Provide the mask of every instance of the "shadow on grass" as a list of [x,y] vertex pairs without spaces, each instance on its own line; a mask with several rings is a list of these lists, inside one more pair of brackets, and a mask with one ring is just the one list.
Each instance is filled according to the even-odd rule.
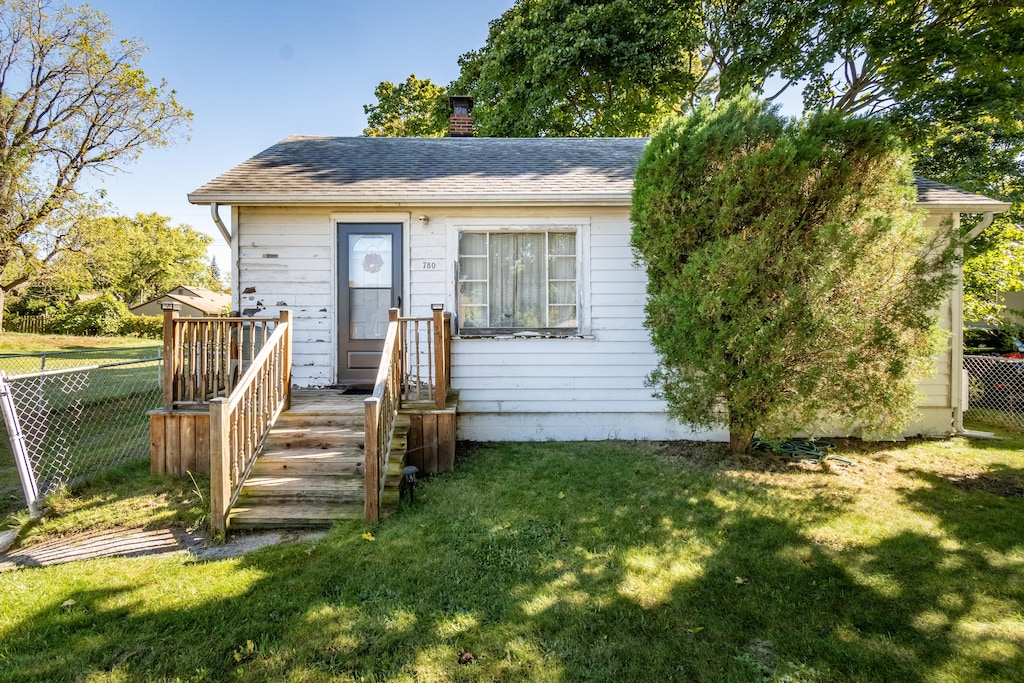
[[[677,465],[629,452],[629,444],[522,444],[480,447],[454,474],[423,486],[416,506],[369,531],[356,523],[340,525],[319,544],[268,549],[231,562],[158,564],[142,577],[120,579],[117,596],[74,579],[62,595],[12,620],[0,633],[1,680],[76,680],[91,674],[136,679],[221,680],[235,676],[245,680],[566,680],[664,681],[859,680],[1015,680],[1024,668],[1019,619],[1021,564],[993,556],[1019,548],[1000,529],[1021,521],[1019,505],[1005,523],[959,508],[960,491],[922,471],[923,487],[903,494],[914,512],[938,516],[948,536],[908,527],[875,535],[879,541],[838,540],[823,530],[841,524],[856,502],[838,495],[826,499],[725,477],[721,468]],[[893,511],[878,510],[880,529]],[[459,655],[469,652],[473,662],[460,666]]]

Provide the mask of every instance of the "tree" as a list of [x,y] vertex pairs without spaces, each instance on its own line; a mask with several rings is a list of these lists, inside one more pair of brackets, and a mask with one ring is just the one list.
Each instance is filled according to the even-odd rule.
[[169,218],[155,214],[138,214],[134,217],[115,216],[91,219],[80,226],[79,231],[84,237],[77,251],[64,253],[54,261],[54,269],[65,278],[72,277],[85,282],[88,289],[107,291],[130,306],[139,304],[180,285],[192,285],[220,291],[223,287],[206,258],[206,250],[213,238],[186,225],[169,226]]
[[433,84],[429,79],[419,79],[412,73],[404,83],[397,84],[384,80],[375,89],[374,94],[377,99],[377,104],[363,106],[364,112],[368,117],[364,135],[374,137],[442,137],[446,135],[448,126],[448,92],[446,88]]
[[779,76],[784,87],[800,86],[807,111],[826,109],[852,114],[884,115],[908,128],[926,127],[937,121],[970,121],[982,115],[1015,121],[1024,93],[1024,52],[1019,48],[1024,34],[1024,12],[999,0],[892,0],[882,3],[872,0],[810,0],[796,4],[782,0],[702,0],[702,14],[715,44],[704,41],[708,52],[734,72],[723,80],[726,96],[750,86],[761,92],[768,76]]
[[[1012,203],[1012,210],[996,216],[992,226],[964,246],[964,319],[998,325],[1004,324],[1006,309],[1002,295],[1007,292],[1024,290],[1024,161],[1024,120],[1014,126],[985,117],[964,124],[934,126],[930,137],[920,144],[915,164],[918,174]],[[978,218],[964,219],[964,232],[976,226]]]
[[471,86],[476,126],[483,136],[625,136],[649,134],[696,85],[694,53],[698,34],[697,17],[690,2],[679,0],[517,0],[516,4],[491,24],[486,44],[479,52],[464,56],[458,89]]
[[107,17],[87,7],[52,6],[47,0],[0,0],[0,312],[5,292],[28,280],[37,264],[51,260],[66,248],[72,227],[97,208],[79,188],[82,179],[97,172],[109,172],[135,159],[145,148],[165,146],[188,125],[192,113],[182,108],[164,82],[153,86],[138,65],[146,48],[136,39],[115,41]]
[[685,423],[709,427],[728,423],[733,451],[748,450],[756,431],[767,438],[819,431],[827,425],[877,434],[900,430],[915,413],[917,379],[928,373],[939,338],[932,312],[948,291],[956,244],[951,230],[928,232],[912,208],[913,193],[908,156],[889,128],[879,121],[823,112],[800,122],[783,119],[765,103],[746,97],[722,103],[714,112],[705,104],[688,117],[668,123],[651,141],[635,174],[632,245],[649,278],[646,320],[660,363],[648,379],[668,404],[670,414]]

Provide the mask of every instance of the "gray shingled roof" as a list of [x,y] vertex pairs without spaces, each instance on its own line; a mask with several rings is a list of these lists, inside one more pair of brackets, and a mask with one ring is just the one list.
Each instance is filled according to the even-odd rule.
[[915,176],[915,181],[917,192],[917,200],[920,204],[976,207],[977,211],[1004,211],[1009,209],[1010,204],[998,201],[982,195],[972,193],[928,179]]
[[[633,174],[647,138],[358,138],[290,136],[190,193],[188,199],[197,204],[367,203],[524,204],[533,203],[592,204],[629,204]],[[919,203],[948,205],[961,210],[1004,210],[1008,205],[929,180],[917,179]]]
[[414,201],[499,201],[504,196],[511,201],[536,199],[629,201],[634,170],[647,139],[634,138],[343,138],[291,136],[189,194],[192,203],[265,203],[276,199],[303,202],[332,201],[379,202]]

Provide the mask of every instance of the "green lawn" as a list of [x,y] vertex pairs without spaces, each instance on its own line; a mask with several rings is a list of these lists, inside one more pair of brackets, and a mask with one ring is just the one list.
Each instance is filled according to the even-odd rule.
[[[182,556],[107,560],[0,574],[0,681],[252,680],[257,681],[1003,681],[1024,678],[1024,442],[1019,436],[1003,441],[921,441],[884,445],[842,444],[840,454],[854,463],[823,468],[759,459],[723,460],[720,445],[635,443],[489,444],[461,448],[458,470],[419,487],[415,505],[369,529],[360,523],[338,524],[323,541],[264,549],[238,559],[200,562]],[[142,492],[129,504],[91,488],[83,497],[89,510],[144,508]],[[180,522],[196,514],[189,481],[168,502]],[[54,517],[81,514],[70,499]],[[91,525],[110,525],[121,512],[112,512]],[[35,534],[68,530],[44,525]]]
[[[53,463],[64,462],[73,454],[76,471],[87,471],[94,466],[123,459],[126,453],[138,453],[139,458],[148,458],[149,438],[145,411],[159,405],[158,362],[106,368],[90,372],[87,377],[78,373],[70,383],[58,378],[32,380],[14,392],[29,440],[36,442],[43,456],[40,466],[40,473],[63,471]],[[121,362],[125,360],[159,356],[161,349],[157,341],[132,338],[115,338],[25,334],[0,332],[0,354],[48,353],[46,370]],[[0,519],[24,508],[24,497],[13,458],[6,428],[0,420]],[[40,371],[40,364],[37,358],[17,357],[0,357],[0,369],[11,375]]]

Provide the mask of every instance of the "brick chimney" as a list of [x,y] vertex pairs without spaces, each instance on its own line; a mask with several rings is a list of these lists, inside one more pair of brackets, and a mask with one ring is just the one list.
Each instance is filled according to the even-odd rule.
[[450,137],[473,137],[473,121],[471,113],[473,105],[473,98],[465,96],[453,96],[449,98],[450,120]]

